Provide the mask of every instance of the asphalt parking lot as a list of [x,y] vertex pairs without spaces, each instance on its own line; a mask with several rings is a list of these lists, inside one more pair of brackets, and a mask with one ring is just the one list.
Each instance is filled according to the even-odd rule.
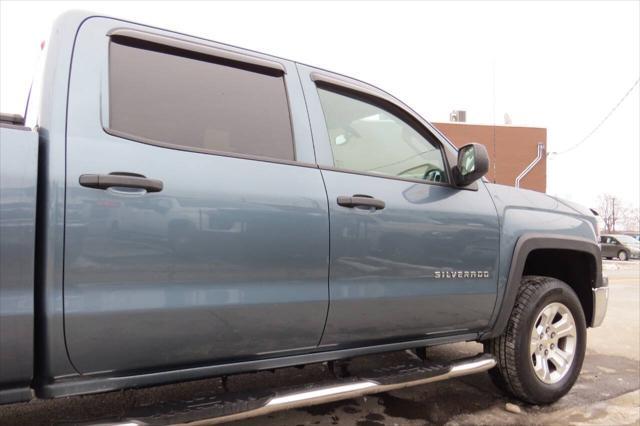
[[[589,330],[587,355],[580,378],[571,392],[557,403],[546,407],[526,406],[501,394],[484,373],[443,382],[301,409],[291,410],[234,423],[247,426],[314,425],[352,425],[365,426],[445,424],[449,425],[572,424],[619,425],[640,424],[640,261],[604,261],[604,272],[610,279],[610,297],[608,314],[601,328]],[[130,417],[131,413],[148,413],[158,406],[205,393],[222,392],[221,379],[210,379],[186,383],[56,400],[39,400],[0,407],[0,425],[73,424],[93,422],[97,419],[104,423]],[[278,386],[284,384],[298,384],[325,377],[328,372],[320,364],[300,370],[292,368],[250,375],[238,375],[230,378],[226,387],[231,391],[240,391],[259,386]],[[433,360],[459,358],[481,352],[480,344],[468,343],[436,347],[429,350],[429,357]],[[399,352],[354,360],[354,364],[371,365],[399,362],[413,355],[408,352]],[[507,403],[514,404],[508,412]]]

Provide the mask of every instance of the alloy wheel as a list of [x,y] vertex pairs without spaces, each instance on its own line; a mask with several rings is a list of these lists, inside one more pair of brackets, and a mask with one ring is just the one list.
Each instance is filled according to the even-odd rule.
[[532,328],[530,342],[530,358],[533,369],[538,379],[547,384],[554,384],[563,379],[569,371],[574,359],[577,340],[577,331],[574,318],[569,309],[562,303],[555,302],[547,305],[540,311]]

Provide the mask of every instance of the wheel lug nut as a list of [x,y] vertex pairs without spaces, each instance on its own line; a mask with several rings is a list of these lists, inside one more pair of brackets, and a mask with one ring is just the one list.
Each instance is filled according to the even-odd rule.
[[555,345],[553,344],[551,344],[550,347],[550,349],[554,349]]
[[555,338],[556,333],[554,332],[551,333],[551,338]]
[[544,353],[546,355],[548,355],[548,350],[545,350]]
[[549,333],[550,332],[550,328],[548,326],[545,331],[547,332],[545,333]]

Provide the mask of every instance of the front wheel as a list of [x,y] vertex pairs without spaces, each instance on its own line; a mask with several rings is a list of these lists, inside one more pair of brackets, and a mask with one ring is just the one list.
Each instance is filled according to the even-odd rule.
[[501,388],[519,399],[532,404],[547,404],[557,401],[569,391],[577,379],[584,359],[586,344],[586,322],[580,302],[574,291],[562,281],[550,277],[528,276],[523,278],[517,299],[510,317],[504,334],[485,343],[485,351],[494,355],[497,360],[497,366],[489,372],[493,381]]
[[618,256],[617,256],[620,261],[626,261],[628,260],[628,256],[626,252],[623,250],[621,250],[618,254]]

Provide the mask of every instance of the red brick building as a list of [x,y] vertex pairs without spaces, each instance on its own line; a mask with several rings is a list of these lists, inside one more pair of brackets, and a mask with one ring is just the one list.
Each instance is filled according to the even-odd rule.
[[458,147],[474,142],[483,144],[487,149],[491,161],[490,170],[486,177],[492,182],[506,185],[515,186],[516,178],[536,159],[538,152],[538,144],[543,144],[544,149],[540,160],[520,182],[520,187],[542,192],[546,192],[546,159],[547,131],[543,128],[510,126],[478,125],[456,122],[448,123],[432,123]]

